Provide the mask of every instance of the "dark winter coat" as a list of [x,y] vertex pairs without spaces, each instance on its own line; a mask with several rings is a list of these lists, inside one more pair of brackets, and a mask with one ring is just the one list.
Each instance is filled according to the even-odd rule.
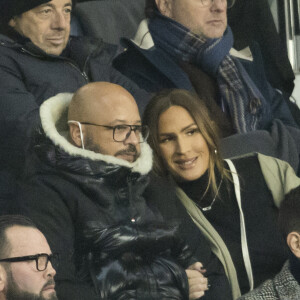
[[139,104],[139,108],[143,109],[148,95],[133,83],[111,67],[111,60],[116,50],[116,46],[109,45],[100,40],[90,39],[84,37],[76,38],[71,38],[64,52],[59,56],[46,54],[43,50],[37,47],[28,39],[20,36],[12,30],[11,37],[0,34],[0,130],[0,171],[4,170],[18,173],[24,161],[24,152],[33,128],[39,125],[39,106],[47,99],[61,92],[73,92],[90,81],[106,81],[120,84],[131,92]]
[[189,264],[189,252],[175,235],[176,226],[166,226],[158,212],[149,208],[143,195],[149,183],[148,174],[152,165],[152,151],[146,143],[141,144],[141,156],[133,163],[114,157],[75,147],[66,140],[67,125],[66,110],[73,94],[61,94],[45,102],[41,107],[41,120],[43,128],[33,141],[34,147],[24,175],[24,182],[20,184],[20,194],[14,212],[21,209],[22,213],[30,216],[45,235],[53,252],[59,252],[61,261],[56,277],[58,298],[62,300],[67,299],[105,299],[109,300],[118,299],[158,300],[163,299],[188,299],[188,281],[184,270]]
[[287,261],[280,272],[273,279],[269,279],[256,289],[238,299],[239,300],[300,300],[300,286],[299,284],[291,272],[290,265],[289,261]]
[[[240,291],[247,292],[252,281],[255,287],[267,279],[272,277],[279,272],[284,262],[288,257],[288,249],[278,230],[277,225],[278,208],[281,202],[289,191],[300,185],[300,178],[296,176],[293,170],[287,163],[274,158],[258,154],[251,154],[235,158],[231,161],[236,170],[230,167],[233,180],[228,186],[222,184],[219,192],[219,196],[213,205],[211,210],[203,210],[199,208],[199,202],[207,186],[206,179],[202,184],[197,181],[194,183],[199,184],[199,190],[195,189],[193,194],[199,191],[198,199],[189,198],[190,190],[177,187],[177,194],[180,201],[177,205],[177,212],[174,204],[170,209],[167,202],[157,203],[164,217],[180,215],[184,223],[187,216],[179,207],[183,205],[194,224],[186,229],[186,232],[195,231],[195,225],[208,241],[213,252],[222,263],[232,288],[234,299],[240,296]],[[192,249],[198,245],[195,239],[193,244],[188,242]],[[203,199],[211,197],[209,192]],[[237,200],[240,199],[240,206]],[[231,162],[227,160],[227,164]]]
[[[125,51],[115,58],[113,63],[114,67],[133,81],[140,87],[150,92],[157,92],[162,89],[171,88],[179,88],[189,90],[197,90],[193,85],[188,75],[182,68],[177,61],[167,53],[161,49],[155,46],[147,25],[147,20],[143,20],[138,30],[134,40],[124,39],[123,43],[126,48]],[[296,126],[295,122],[284,99],[280,93],[272,88],[268,82],[263,67],[263,63],[260,51],[256,45],[252,45],[248,50],[241,53],[233,49],[229,52],[232,56],[238,59],[258,89],[262,94],[270,106],[272,114],[272,119],[280,119],[284,124],[289,125]],[[268,128],[259,128],[263,130]],[[207,88],[206,84],[203,89]],[[268,127],[272,124],[269,122]]]

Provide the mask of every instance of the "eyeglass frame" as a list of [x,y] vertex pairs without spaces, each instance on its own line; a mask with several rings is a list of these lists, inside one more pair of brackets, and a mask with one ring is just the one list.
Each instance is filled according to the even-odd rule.
[[[201,0],[201,3],[203,7],[207,7],[212,4],[214,4],[212,3],[216,0],[207,0],[210,2],[207,4],[203,4],[203,1],[205,0]],[[232,3],[231,6],[228,6],[227,4],[227,8],[232,8],[234,5],[236,1],[237,0],[231,0]],[[222,1],[226,1],[228,4],[228,0],[220,0]]]
[[[0,262],[22,262],[26,261],[35,260],[36,264],[36,267],[37,271],[44,271],[47,269],[49,261],[53,264],[53,259],[58,259],[59,257],[59,255],[55,253],[56,254],[50,254],[50,255],[46,253],[39,253],[39,254],[24,256],[7,258],[3,259],[0,259]],[[38,258],[42,256],[46,256],[47,258],[44,269],[39,269],[38,264]]]
[[[144,139],[138,142],[139,143],[145,143],[149,135],[149,127],[146,125],[134,125],[124,124],[120,124],[113,126],[97,124],[86,122],[79,122],[80,124],[87,125],[97,126],[107,128],[113,130],[113,140],[116,142],[123,142],[127,140],[131,134],[132,130],[133,131],[135,132],[137,127],[141,128],[147,128],[147,136],[142,138]],[[116,140],[115,137],[115,131],[118,126],[123,126],[130,127],[130,131],[126,134],[125,139],[121,141]],[[142,133],[142,130],[141,131]]]

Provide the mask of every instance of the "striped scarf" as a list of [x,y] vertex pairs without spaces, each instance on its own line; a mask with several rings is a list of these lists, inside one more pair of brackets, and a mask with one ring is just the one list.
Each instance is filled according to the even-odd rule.
[[223,110],[227,109],[230,115],[235,128],[238,133],[244,133],[262,128],[264,124],[261,124],[263,117],[269,119],[270,115],[270,109],[266,101],[238,60],[230,56],[229,51],[232,47],[233,43],[233,36],[230,27],[227,28],[224,34],[221,38],[213,39],[208,39],[195,34],[190,31],[185,27],[177,22],[158,13],[154,18],[149,21],[149,29],[156,47],[161,48],[170,54],[177,60],[194,64],[216,79],[218,84],[221,96]]

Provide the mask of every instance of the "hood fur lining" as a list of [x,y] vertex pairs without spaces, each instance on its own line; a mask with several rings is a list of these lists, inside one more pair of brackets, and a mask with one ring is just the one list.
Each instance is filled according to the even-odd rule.
[[40,115],[42,127],[46,135],[54,144],[62,149],[71,156],[79,156],[93,160],[100,160],[110,164],[120,165],[132,169],[132,172],[137,172],[143,175],[149,173],[152,167],[152,151],[150,147],[147,143],[141,143],[141,155],[135,162],[131,163],[126,161],[127,160],[120,159],[110,155],[105,155],[88,150],[79,148],[71,144],[67,139],[68,134],[67,115],[68,106],[73,96],[73,93],[60,93],[44,102],[40,108]]

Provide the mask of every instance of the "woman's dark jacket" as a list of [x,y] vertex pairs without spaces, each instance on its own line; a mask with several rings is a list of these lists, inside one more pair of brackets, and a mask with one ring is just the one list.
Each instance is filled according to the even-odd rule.
[[[204,236],[208,242],[213,252],[223,264],[231,286],[234,299],[240,296],[240,291],[246,292],[250,290],[241,248],[241,225],[240,212],[244,213],[247,242],[255,288],[266,280],[275,276],[280,270],[288,255],[288,249],[285,242],[279,232],[277,224],[278,208],[285,195],[292,189],[300,185],[300,180],[288,164],[277,159],[259,154],[250,154],[243,157],[238,157],[232,160],[239,178],[241,198],[241,210],[239,210],[236,198],[235,182],[223,182],[219,191],[219,195],[210,210],[205,211],[199,208],[207,206],[213,202],[210,189],[203,198],[208,182],[208,177],[201,178],[191,183],[180,183],[176,189],[178,198],[174,198],[172,205],[167,201],[172,198],[168,198],[163,202],[158,202],[153,196],[152,205],[158,208],[164,217],[170,219],[174,218],[180,219],[185,229],[183,233],[191,250],[195,253],[201,249],[199,234]],[[209,257],[202,257],[205,265],[210,261]],[[217,184],[220,184],[220,177],[217,172]]]
[[43,128],[33,142],[32,156],[28,158],[24,180],[20,185],[20,194],[14,212],[21,209],[23,214],[29,215],[45,235],[53,252],[59,252],[61,262],[56,276],[58,299],[137,299],[141,300],[178,299],[188,299],[188,284],[185,269],[189,264],[189,251],[175,234],[176,226],[166,225],[158,212],[149,208],[143,195],[146,188],[150,188],[148,174],[152,166],[152,153],[148,144],[141,144],[141,155],[134,163],[76,147],[70,144],[65,137],[67,133],[66,110],[73,94],[61,94],[45,102],[41,107],[41,119]]

